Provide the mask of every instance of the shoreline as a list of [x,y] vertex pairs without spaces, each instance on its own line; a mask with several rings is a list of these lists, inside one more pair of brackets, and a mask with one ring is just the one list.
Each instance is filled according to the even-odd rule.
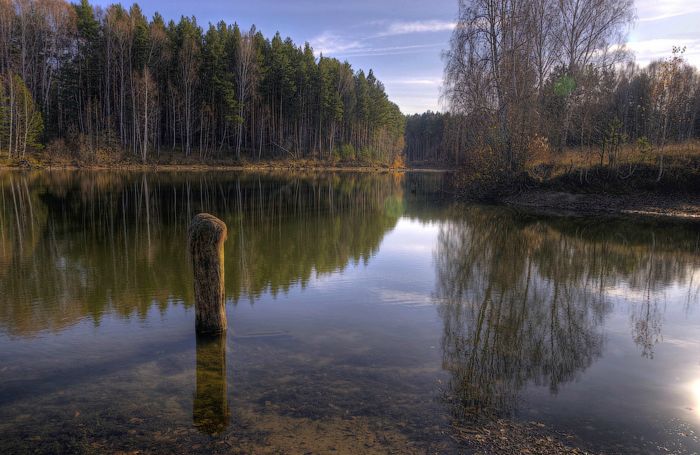
[[675,196],[656,193],[643,193],[631,195],[616,195],[593,193],[577,193],[549,190],[532,190],[498,199],[498,204],[518,209],[523,209],[544,214],[566,216],[584,216],[607,215],[634,216],[674,221],[700,222],[700,196]]
[[[578,193],[553,189],[540,189],[527,190],[519,193],[497,198],[494,204],[533,212],[546,215],[571,216],[617,215],[622,216],[637,216],[667,220],[700,222],[700,196],[674,196],[651,192],[631,194]],[[195,164],[128,163],[110,164],[43,163],[24,165],[0,163],[0,171],[49,172],[57,171],[120,172],[268,172],[272,173],[289,172],[336,172],[359,173],[450,173],[456,171],[448,169],[425,167],[411,167],[395,168],[380,166],[345,164],[333,164],[314,161],[296,162],[269,162],[234,164],[219,164],[215,163]],[[478,202],[466,197],[466,202]]]
[[350,165],[324,164],[320,162],[302,163],[296,164],[267,162],[265,163],[235,164],[161,164],[157,163],[149,164],[138,164],[134,163],[85,165],[75,164],[54,164],[16,165],[0,164],[0,171],[115,171],[138,172],[239,172],[291,171],[312,172],[362,172],[367,173],[371,172],[382,173],[397,172],[446,173],[454,171],[448,169],[430,168],[414,168],[410,167],[394,168],[382,166],[364,165]]

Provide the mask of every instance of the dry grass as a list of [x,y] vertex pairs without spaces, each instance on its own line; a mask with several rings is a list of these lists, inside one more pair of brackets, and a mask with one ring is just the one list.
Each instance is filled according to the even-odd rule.
[[[634,172],[634,168],[651,167],[658,166],[660,155],[664,156],[665,166],[672,171],[689,166],[694,169],[698,167],[700,160],[700,140],[687,141],[687,142],[668,144],[662,150],[657,147],[650,147],[637,144],[626,144],[622,146],[617,154],[617,160],[611,165],[623,172]],[[587,147],[570,148],[558,153],[546,144],[530,148],[530,157],[526,164],[526,171],[534,176],[543,170],[547,170],[548,178],[553,178],[561,175],[588,169],[611,166],[608,154],[602,154],[601,148]]]
[[[489,202],[497,202],[517,195],[545,192],[618,196],[644,195],[682,200],[696,198],[700,191],[700,140],[669,144],[662,151],[647,144],[624,144],[614,151],[612,159],[608,150],[603,154],[600,148],[572,148],[559,152],[550,147],[546,140],[536,137],[529,145],[527,153],[528,159],[520,172],[515,173],[497,166],[497,160],[486,152],[478,154],[450,180],[455,192],[467,199]],[[663,155],[663,173],[659,173],[661,157]]]
[[[611,157],[608,150],[603,153],[602,149],[583,147],[557,152],[546,146],[530,148],[530,159],[526,162],[523,178],[528,188],[576,193],[619,194],[630,194],[681,195],[700,194],[700,141],[694,141],[669,144],[662,149],[645,144],[623,144]],[[660,166],[663,156],[663,172]]]
[[232,156],[203,156],[197,153],[187,155],[179,150],[163,150],[161,154],[153,153],[144,164],[135,154],[117,150],[101,149],[91,152],[82,152],[69,150],[63,141],[54,141],[43,150],[29,153],[22,159],[9,159],[0,152],[0,168],[22,167],[47,168],[115,169],[170,168],[210,168],[264,170],[278,169],[299,170],[321,169],[326,170],[404,170],[408,168],[400,155],[390,163],[373,160],[332,160],[316,158],[297,158],[285,157],[274,159],[236,161]]

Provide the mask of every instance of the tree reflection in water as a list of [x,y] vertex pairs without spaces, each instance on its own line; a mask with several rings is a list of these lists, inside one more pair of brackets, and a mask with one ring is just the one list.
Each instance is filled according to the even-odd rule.
[[437,279],[435,296],[444,325],[443,344],[443,367],[451,374],[446,394],[459,416],[508,415],[516,411],[520,392],[529,384],[546,385],[553,394],[565,383],[573,380],[603,352],[602,324],[612,309],[615,293],[626,292],[645,296],[638,302],[632,302],[632,334],[644,357],[653,357],[654,345],[660,340],[663,315],[663,300],[659,293],[675,283],[687,283],[692,294],[692,276],[700,265],[696,230],[651,225],[639,226],[624,220],[606,222],[604,227],[563,219],[530,219],[501,210],[472,207],[458,211],[441,227],[435,253]]
[[193,300],[185,246],[187,224],[197,212],[213,212],[227,223],[231,231],[226,246],[226,297],[236,302],[243,298],[253,300],[267,292],[275,295],[297,285],[305,286],[313,276],[338,272],[352,263],[366,262],[376,253],[385,234],[395,226],[403,210],[402,176],[359,174],[304,174],[188,173],[42,172],[30,173],[7,172],[0,174],[0,290],[0,328],[14,335],[29,336],[45,330],[58,332],[86,317],[99,324],[105,312],[144,319],[153,306],[164,312],[172,304],[190,305]]

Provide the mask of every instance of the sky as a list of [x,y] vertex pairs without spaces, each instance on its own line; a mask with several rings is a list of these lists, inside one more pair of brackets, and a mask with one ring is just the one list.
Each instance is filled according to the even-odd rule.
[[[148,16],[158,11],[167,19],[177,19],[182,15],[195,16],[201,25],[222,20],[231,23],[236,22],[245,30],[253,24],[269,38],[279,31],[283,37],[289,36],[298,44],[311,43],[317,53],[349,61],[355,69],[373,70],[378,78],[384,83],[390,99],[398,104],[405,115],[430,110],[441,110],[440,89],[443,71],[442,52],[447,49],[457,13],[458,0],[195,0],[143,0],[138,3]],[[638,64],[644,65],[654,59],[670,56],[673,45],[686,47],[686,60],[700,68],[700,0],[636,0],[637,21],[630,31],[628,46],[634,53]],[[106,6],[115,1],[93,0],[93,4]]]

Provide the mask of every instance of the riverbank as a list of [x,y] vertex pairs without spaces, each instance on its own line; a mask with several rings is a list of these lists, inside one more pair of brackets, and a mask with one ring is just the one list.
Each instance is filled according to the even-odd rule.
[[700,221],[700,197],[686,196],[672,196],[650,193],[628,195],[584,194],[547,190],[533,190],[504,197],[499,201],[504,205],[536,211],[556,214],[575,215],[608,214],[632,215],[671,219],[678,219],[696,221]]
[[142,163],[130,161],[120,161],[105,163],[96,163],[72,161],[46,161],[32,160],[8,161],[0,161],[0,169],[7,170],[89,170],[102,171],[106,170],[131,171],[315,171],[342,171],[377,172],[400,171],[407,170],[407,167],[394,167],[382,164],[349,162],[341,163],[316,160],[277,160],[233,163],[220,161],[197,162],[193,161],[172,161]]
[[73,170],[104,171],[173,172],[196,171],[229,171],[274,172],[294,171],[303,172],[422,172],[446,173],[455,171],[444,167],[426,166],[413,166],[400,163],[391,164],[356,161],[332,161],[309,159],[302,159],[296,160],[290,159],[234,162],[219,160],[207,160],[203,162],[196,160],[188,160],[180,158],[144,163],[131,160],[119,160],[107,162],[83,162],[75,160],[56,159],[48,160],[44,158],[30,157],[25,160],[0,160],[0,170]]
[[[466,184],[459,174],[452,180],[453,194],[465,201],[489,202],[546,214],[575,215],[611,214],[651,216],[651,217],[700,221],[700,196],[689,195],[663,194],[663,191],[680,187],[676,169],[672,183],[664,182],[656,192],[650,178],[641,179],[643,191],[633,193],[634,183],[640,184],[640,179],[624,182],[624,187],[617,182],[602,182],[598,179],[585,185],[578,183],[580,171],[558,174],[555,178],[543,179],[529,172],[491,188],[482,182]],[[456,171],[433,166],[405,166],[397,167],[379,163],[347,162],[335,162],[308,159],[302,160],[274,160],[233,163],[213,160],[202,163],[191,160],[176,159],[145,163],[125,160],[106,163],[88,163],[71,160],[49,160],[31,157],[27,160],[16,161],[0,160],[0,170],[38,170],[154,172],[242,172],[360,172],[364,173],[411,172],[451,173]],[[684,187],[696,185],[700,182],[686,183],[691,176],[681,179]],[[594,172],[585,177],[590,180]]]
[[693,148],[692,153],[682,154],[678,153],[668,157],[661,174],[658,165],[649,160],[636,159],[626,164],[613,166],[587,163],[571,158],[573,151],[557,159],[541,160],[527,163],[522,171],[514,174],[495,170],[472,169],[466,168],[458,173],[449,181],[454,193],[463,200],[499,204],[554,214],[579,215],[603,214],[640,215],[662,218],[700,220],[700,149]]

